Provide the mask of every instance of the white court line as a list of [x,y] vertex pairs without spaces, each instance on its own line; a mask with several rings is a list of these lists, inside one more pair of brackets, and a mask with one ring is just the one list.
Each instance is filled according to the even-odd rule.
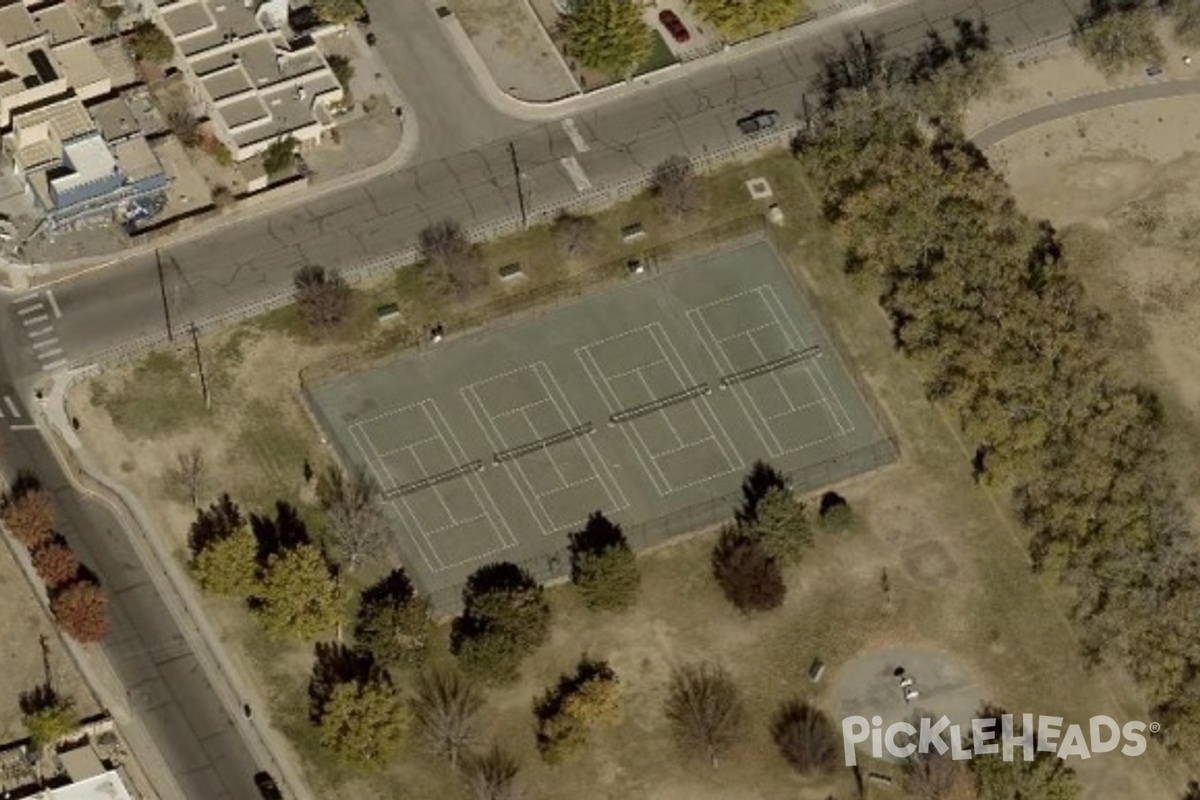
[[27,335],[32,338],[39,338],[46,335],[54,333],[54,328],[52,325],[36,330],[27,331]]
[[13,416],[17,418],[21,417],[20,411],[11,397],[6,395],[3,399],[5,404]]
[[69,362],[65,359],[60,359],[56,361],[42,366],[42,371],[49,372],[66,366]]
[[50,315],[42,313],[36,316],[23,319],[22,324],[27,327],[31,325],[44,323],[50,319]]
[[56,337],[52,337],[50,338],[35,342],[32,345],[33,349],[37,350],[54,345],[59,343],[60,340]]
[[[727,355],[703,315],[702,307],[687,311],[687,316],[693,327],[695,334],[719,372],[728,374],[734,371]],[[755,423],[754,418],[742,397],[741,386],[736,385],[730,388],[735,400],[768,454],[774,457],[775,453],[765,435],[762,427]],[[720,352],[714,351],[713,346],[719,348]],[[704,331],[699,327],[704,325]],[[769,428],[766,433],[771,433]]]
[[[488,518],[501,543],[511,547],[517,546],[518,542],[507,521],[499,509],[486,486],[478,476],[468,476],[469,481],[473,480],[477,484],[472,484],[473,494],[476,488],[486,496],[492,509],[508,535],[507,541],[497,527],[494,519]],[[453,442],[462,463],[468,463],[466,453],[453,429],[448,423],[437,404],[433,404],[434,409],[449,440]]]
[[39,301],[22,307],[17,310],[17,314],[22,317],[44,308],[44,304]]
[[62,348],[56,348],[36,353],[37,360],[45,360],[57,356],[61,356],[64,351]]
[[567,118],[562,120],[562,127],[578,153],[584,153],[588,152],[590,148],[579,131],[573,118]]
[[51,308],[55,319],[61,319],[62,314],[57,303],[52,289],[46,291],[46,297],[49,302]]

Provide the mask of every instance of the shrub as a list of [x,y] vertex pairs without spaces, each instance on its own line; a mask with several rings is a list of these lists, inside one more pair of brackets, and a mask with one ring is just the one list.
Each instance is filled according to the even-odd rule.
[[32,562],[34,569],[51,592],[74,581],[79,575],[79,563],[74,553],[64,542],[49,542],[33,552]]
[[551,764],[574,757],[585,743],[590,729],[599,724],[615,725],[621,720],[621,687],[614,672],[607,663],[584,658],[579,664],[574,674],[566,675],[534,705],[537,721],[537,746],[543,758]]
[[818,709],[806,703],[791,701],[781,707],[772,724],[772,736],[781,753],[796,772],[803,774],[829,772],[838,765],[842,749],[833,727],[826,715]]
[[170,37],[151,21],[145,21],[133,28],[128,35],[131,48],[137,60],[155,63],[164,63],[169,61],[174,57],[175,47]]
[[34,550],[46,543],[51,537],[55,522],[55,512],[52,496],[42,488],[33,488],[10,497],[4,502],[2,515],[4,523],[11,533],[30,550]]
[[81,580],[67,586],[54,594],[51,600],[51,611],[56,621],[64,632],[80,643],[86,644],[100,642],[104,637],[107,625],[106,612],[106,598],[100,587],[93,582],[85,580]]
[[759,540],[739,528],[730,526],[723,530],[712,555],[714,577],[728,600],[743,612],[772,610],[780,606],[787,594],[779,564]]

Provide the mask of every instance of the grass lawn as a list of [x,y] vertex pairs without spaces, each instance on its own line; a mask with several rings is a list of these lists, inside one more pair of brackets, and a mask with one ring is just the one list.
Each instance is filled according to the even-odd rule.
[[[438,295],[411,267],[356,291],[362,314],[337,342],[314,342],[291,308],[206,339],[201,345],[224,373],[210,412],[196,406],[194,381],[185,367],[162,356],[100,376],[70,399],[84,422],[82,432],[97,456],[141,494],[166,535],[181,543],[191,511],[162,499],[161,476],[177,449],[198,443],[216,466],[208,494],[226,490],[257,512],[281,498],[313,512],[312,491],[302,478],[302,462],[324,462],[325,450],[296,400],[301,370],[338,369],[419,340],[434,320],[462,327],[617,275],[624,258],[656,248],[677,251],[686,236],[698,247],[763,209],[742,185],[749,177],[767,177],[787,218],[777,237],[781,250],[810,291],[826,322],[887,409],[902,444],[902,463],[838,487],[856,512],[859,523],[845,535],[820,534],[806,561],[789,571],[785,607],[765,615],[743,616],[726,603],[710,577],[711,530],[640,557],[644,588],[638,605],[622,614],[592,614],[567,586],[549,590],[555,618],[551,641],[526,662],[515,684],[487,692],[483,739],[498,739],[521,758],[530,796],[550,800],[651,797],[661,800],[818,800],[858,796],[848,769],[822,778],[798,778],[777,754],[767,726],[779,703],[799,697],[827,704],[846,665],[873,648],[913,645],[946,652],[966,667],[984,698],[1018,712],[1061,715],[1074,722],[1099,712],[1125,719],[1142,718],[1144,705],[1116,675],[1083,669],[1065,613],[1068,602],[1055,587],[1030,573],[1023,534],[1012,519],[1005,496],[984,491],[971,482],[969,457],[946,418],[923,398],[920,375],[892,349],[887,321],[868,292],[840,270],[841,256],[793,160],[777,155],[719,171],[704,182],[708,211],[679,220],[666,219],[648,195],[595,214],[604,246],[595,256],[572,263],[561,256],[549,228],[539,228],[484,247],[489,286],[469,299]],[[463,798],[447,767],[413,746],[380,773],[365,773],[335,764],[318,747],[308,722],[306,684],[312,648],[267,638],[237,605],[211,600],[207,609],[270,703],[272,723],[289,736],[322,798]],[[745,697],[748,724],[738,745],[718,770],[678,756],[661,712],[666,681],[673,667],[702,659],[727,666]],[[596,732],[579,760],[551,767],[541,762],[534,747],[532,700],[584,655],[609,660],[623,684],[625,717],[617,727]],[[1154,747],[1140,759],[1095,758],[1080,767],[1092,799],[1170,798],[1182,779],[1178,767]],[[401,307],[401,321],[386,328],[374,324],[373,308],[386,301]],[[501,286],[494,270],[517,260],[525,266],[525,280]],[[630,222],[642,222],[648,237],[632,246],[620,241],[619,229]],[[830,665],[822,684],[812,684],[805,671],[816,656]],[[166,376],[152,385],[145,375]]]
[[653,42],[653,49],[646,59],[634,69],[633,75],[636,77],[674,64],[677,60],[659,31],[654,30],[652,38]]

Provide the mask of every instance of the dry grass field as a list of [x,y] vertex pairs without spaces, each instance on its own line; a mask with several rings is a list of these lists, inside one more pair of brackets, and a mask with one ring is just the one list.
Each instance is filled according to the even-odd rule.
[[[820,533],[807,559],[787,574],[788,596],[783,609],[746,618],[728,606],[710,577],[711,530],[642,556],[643,592],[637,606],[622,614],[589,613],[566,586],[549,591],[555,617],[552,640],[527,661],[516,684],[488,692],[484,727],[520,755],[532,797],[548,800],[630,798],[665,800],[820,800],[858,796],[848,769],[823,780],[797,779],[774,749],[767,727],[774,709],[786,699],[809,698],[830,710],[854,661],[878,649],[904,647],[944,654],[968,674],[984,700],[1020,713],[1054,714],[1079,722],[1094,714],[1144,720],[1144,705],[1121,675],[1083,669],[1065,613],[1070,601],[1048,582],[1030,573],[1024,538],[1002,493],[981,489],[971,481],[969,456],[950,421],[923,398],[919,373],[891,348],[888,324],[870,295],[841,272],[839,253],[817,215],[794,162],[782,155],[727,170],[709,181],[710,211],[674,227],[671,236],[686,235],[756,211],[741,182],[762,174],[770,179],[789,220],[781,235],[790,261],[824,319],[887,410],[902,445],[901,463],[838,487],[858,514],[855,529],[839,536]],[[204,412],[189,362],[166,357],[108,373],[79,388],[71,400],[89,447],[147,500],[161,531],[182,554],[190,509],[165,497],[162,475],[178,451],[200,445],[213,469],[208,496],[226,489],[249,510],[266,511],[277,498],[298,504],[305,517],[319,522],[301,473],[305,458],[317,466],[327,458],[296,399],[300,370],[347,354],[378,353],[417,342],[432,320],[458,326],[494,314],[504,292],[531,292],[589,268],[562,264],[545,229],[488,248],[490,268],[520,259],[531,275],[522,290],[495,286],[465,306],[430,294],[410,270],[362,291],[360,319],[339,342],[315,344],[304,336],[292,310],[202,342],[216,380],[213,408]],[[1079,253],[1135,253],[1152,246],[1163,254],[1152,275],[1137,268],[1141,255],[1088,259],[1088,283],[1130,331],[1130,344],[1167,359],[1156,376],[1194,410],[1200,370],[1177,378],[1187,356],[1185,324],[1195,325],[1196,286],[1181,246],[1188,228],[1168,194],[1159,224],[1141,240],[1123,202],[1068,240]],[[271,702],[273,723],[291,737],[324,798],[453,798],[462,796],[445,766],[413,748],[379,774],[365,776],[332,763],[318,748],[305,720],[305,690],[311,650],[267,639],[237,605],[213,601],[208,606],[233,652]],[[749,722],[744,740],[718,770],[679,758],[671,744],[662,710],[666,679],[672,667],[704,659],[728,667],[745,696]],[[534,746],[532,700],[584,654],[611,661],[624,687],[624,721],[596,734],[580,760],[552,767],[540,762]],[[1089,800],[1173,800],[1186,779],[1182,765],[1153,746],[1142,758],[1098,757],[1077,765]],[[611,242],[621,224],[640,219],[660,244],[668,227],[646,197],[598,216]],[[1051,205],[1049,188],[1031,186],[1010,163],[1021,199],[1034,214]],[[372,308],[382,302],[400,303],[403,323],[375,331]],[[813,685],[805,673],[816,656],[830,665],[821,683]]]

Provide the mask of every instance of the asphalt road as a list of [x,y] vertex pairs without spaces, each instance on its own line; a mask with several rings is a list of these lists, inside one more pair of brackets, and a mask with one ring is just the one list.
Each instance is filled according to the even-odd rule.
[[20,469],[32,472],[56,499],[59,529],[87,567],[96,573],[109,598],[109,628],[101,648],[126,691],[128,708],[140,721],[150,738],[156,742],[179,787],[193,800],[252,800],[259,797],[252,778],[258,768],[218,698],[206,675],[158,593],[145,566],[134,552],[124,531],[105,508],[80,498],[65,478],[55,458],[38,432],[13,427],[29,423],[33,416],[10,381],[10,363],[0,360],[0,396],[4,418],[0,420],[0,440],[3,444],[4,473],[11,479]]
[[[169,250],[165,292],[175,323],[218,315],[223,310],[286,290],[295,269],[306,264],[342,267],[407,248],[429,222],[450,217],[469,227],[517,217],[519,208],[509,142],[515,147],[530,207],[551,205],[578,195],[558,159],[573,155],[595,188],[637,177],[667,157],[685,152],[696,156],[740,141],[735,119],[758,108],[773,108],[788,116],[800,114],[802,95],[817,74],[819,57],[858,29],[828,32],[818,40],[799,42],[733,62],[716,55],[711,68],[573,117],[590,150],[578,154],[559,122],[527,123],[504,118],[479,98],[471,77],[455,62],[451,63],[433,11],[417,3],[379,3],[373,9],[381,53],[407,96],[422,130],[416,165],[175,247]],[[82,365],[112,346],[164,331],[163,295],[153,257],[141,257],[59,286],[56,291],[63,314],[57,333],[71,362]],[[900,51],[918,46],[930,28],[946,31],[954,17],[986,18],[998,47],[1021,47],[1065,32],[1083,0],[925,0],[880,11],[863,26],[870,33],[881,33],[888,48]],[[23,368],[31,375],[38,366],[30,357]]]

